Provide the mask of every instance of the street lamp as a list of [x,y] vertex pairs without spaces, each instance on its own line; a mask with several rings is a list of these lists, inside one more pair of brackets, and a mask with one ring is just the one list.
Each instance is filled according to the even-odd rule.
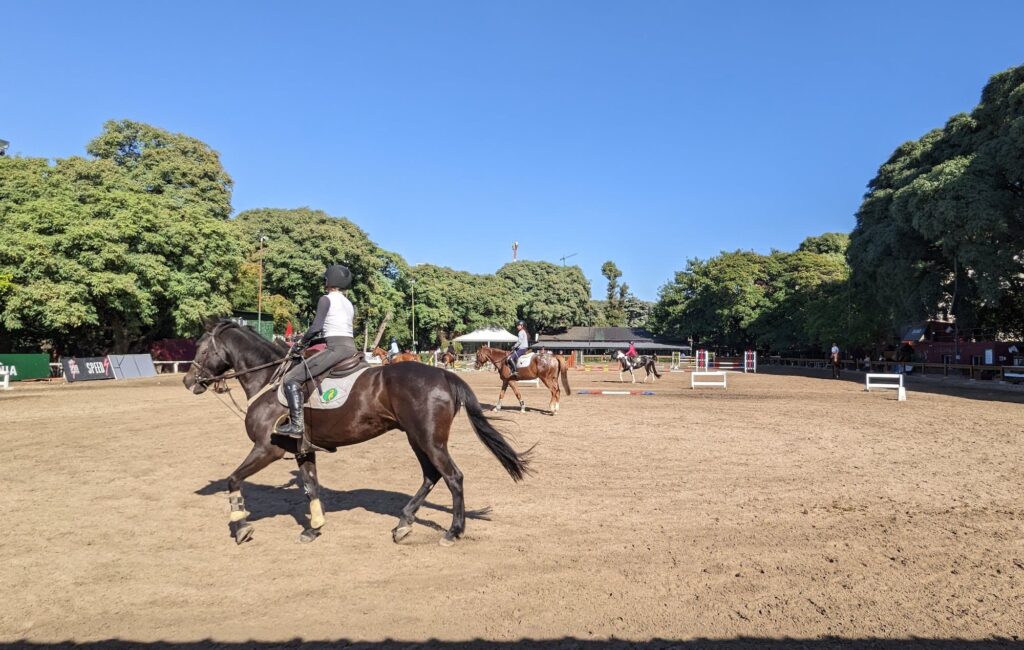
[[412,324],[411,328],[412,332],[412,348],[414,353],[417,352],[417,348],[415,328],[415,286],[416,282],[415,278],[411,278],[410,281],[412,301],[412,307],[411,314]]

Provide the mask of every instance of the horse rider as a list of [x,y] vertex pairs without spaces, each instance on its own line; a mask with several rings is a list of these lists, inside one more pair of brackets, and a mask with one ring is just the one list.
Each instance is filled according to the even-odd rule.
[[400,351],[396,338],[392,336],[390,343],[388,351],[388,359],[389,363],[393,360],[394,356],[399,355]]
[[840,352],[839,348],[835,342],[833,342],[830,352],[830,360],[838,359],[838,356]]
[[511,368],[513,378],[517,375],[516,361],[529,349],[529,339],[528,334],[525,328],[525,321],[519,320],[516,326],[518,331],[517,340],[510,355],[508,357],[507,361]]
[[456,352],[454,346],[452,342],[450,342],[446,351],[447,353],[452,355],[453,359],[456,355]]
[[353,333],[354,306],[342,292],[352,285],[352,275],[347,267],[340,265],[329,266],[324,275],[326,292],[318,301],[315,319],[298,343],[292,354],[299,353],[315,338],[322,338],[327,347],[305,361],[299,363],[284,375],[283,382],[285,396],[288,403],[290,420],[288,424],[279,428],[276,433],[295,438],[302,438],[304,433],[304,418],[303,407],[305,399],[303,388],[304,382],[330,370],[333,366],[345,359],[357,354]]
[[629,347],[626,353],[626,357],[632,362],[638,355],[634,345],[634,341],[629,341]]

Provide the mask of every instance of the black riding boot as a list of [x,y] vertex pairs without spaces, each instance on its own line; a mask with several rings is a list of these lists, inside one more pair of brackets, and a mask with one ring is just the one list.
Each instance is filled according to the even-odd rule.
[[515,378],[517,375],[517,367],[516,362],[510,358],[507,362],[510,368],[511,373],[510,378]]
[[304,432],[304,396],[301,382],[286,382],[284,385],[284,391],[286,399],[288,403],[290,420],[288,424],[279,427],[276,432],[281,435],[302,439]]

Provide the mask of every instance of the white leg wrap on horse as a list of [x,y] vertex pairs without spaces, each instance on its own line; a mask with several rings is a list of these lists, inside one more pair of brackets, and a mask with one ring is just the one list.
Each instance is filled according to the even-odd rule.
[[236,522],[245,520],[250,513],[244,510],[244,501],[240,491],[229,492],[229,504],[238,503],[242,508],[237,510],[232,507],[229,516],[229,522]]
[[321,502],[319,498],[310,501],[310,526],[314,529],[318,529],[324,526],[325,522],[325,518]]

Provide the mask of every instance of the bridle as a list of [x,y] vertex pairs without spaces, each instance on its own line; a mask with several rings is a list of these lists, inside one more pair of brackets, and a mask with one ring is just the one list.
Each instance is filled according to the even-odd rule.
[[[495,367],[495,369],[500,371],[498,364],[492,357],[492,355],[483,351],[485,347],[492,352],[496,352],[496,349],[485,346],[479,349],[474,366],[475,370],[480,370],[485,364],[490,363]],[[481,362],[480,356],[481,352],[487,359]]]
[[212,384],[215,393],[229,393],[230,389],[227,385],[227,380],[239,377],[263,369],[280,364],[282,368],[289,358],[288,356],[250,368],[238,370],[232,370],[215,376],[205,367],[210,361],[210,352],[211,346],[220,358],[222,353],[217,349],[217,336],[226,324],[215,327],[209,334],[208,332],[210,345],[204,346],[202,362],[197,356],[192,362],[198,370],[195,375],[196,383],[208,388]]

